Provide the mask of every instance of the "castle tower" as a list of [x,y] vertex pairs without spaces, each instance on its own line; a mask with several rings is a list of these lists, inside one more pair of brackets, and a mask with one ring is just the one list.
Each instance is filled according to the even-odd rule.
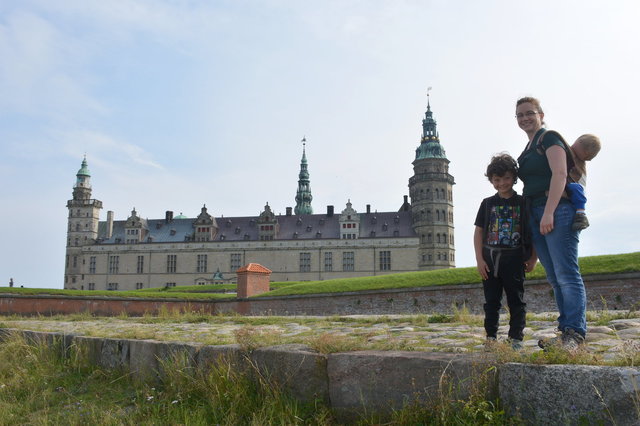
[[449,174],[448,169],[449,161],[440,142],[438,133],[428,97],[428,107],[422,122],[423,132],[420,144],[416,151],[416,156],[413,163],[414,169],[414,174],[409,180],[409,186],[413,227],[420,240],[419,251],[419,269],[424,270],[429,270],[455,267],[455,256],[454,233],[452,187],[455,183],[453,176]]
[[312,197],[310,185],[309,174],[307,167],[307,162],[305,148],[306,142],[306,138],[302,138],[303,146],[303,153],[300,168],[297,192],[295,197],[296,203],[294,210],[295,215],[308,214],[313,214],[313,210],[311,205]]
[[93,244],[97,240],[98,232],[99,211],[102,207],[102,201],[91,199],[91,191],[90,174],[85,157],[76,176],[76,182],[73,189],[73,198],[66,203],[69,210],[65,268],[65,274],[64,289],[78,288],[83,273],[82,260],[82,246]]

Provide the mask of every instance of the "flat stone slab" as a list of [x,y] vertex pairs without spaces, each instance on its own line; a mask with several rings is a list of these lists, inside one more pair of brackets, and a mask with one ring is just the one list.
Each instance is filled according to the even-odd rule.
[[373,411],[382,412],[390,412],[414,401],[423,401],[444,394],[453,398],[463,398],[468,395],[470,388],[489,364],[486,356],[461,355],[446,353],[411,352],[389,351],[360,351],[358,352],[338,353],[328,355],[327,371],[329,378],[329,391],[332,407],[342,415]]
[[509,363],[500,366],[499,383],[499,390],[503,405],[509,415],[519,415],[529,423],[537,425],[580,424],[614,424],[620,426],[631,426],[640,424],[639,398],[640,394],[640,367],[612,367],[569,365],[536,365]]
[[261,375],[287,391],[298,400],[307,402],[318,399],[325,402],[329,402],[329,388],[327,372],[327,356],[316,352],[306,345],[298,344],[291,344],[260,348],[251,353],[250,358],[253,365]]

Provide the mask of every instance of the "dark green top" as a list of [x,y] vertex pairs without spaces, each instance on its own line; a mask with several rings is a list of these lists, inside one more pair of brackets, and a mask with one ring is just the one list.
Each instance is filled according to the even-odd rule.
[[[537,149],[537,143],[539,136],[546,130],[542,127],[535,135],[530,147],[524,150],[518,159],[519,167],[519,171],[518,175],[524,184],[523,192],[523,196],[532,198],[532,206],[540,206],[545,204],[547,198],[545,191],[549,190],[552,174],[547,157],[545,153],[539,153]],[[566,150],[565,146],[559,138],[551,132],[543,138],[541,145],[544,151],[555,144]]]

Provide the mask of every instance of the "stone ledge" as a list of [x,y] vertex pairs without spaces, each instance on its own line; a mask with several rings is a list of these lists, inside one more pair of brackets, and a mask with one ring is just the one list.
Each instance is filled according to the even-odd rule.
[[436,397],[463,398],[483,384],[487,397],[492,398],[497,392],[507,413],[520,416],[533,424],[577,423],[580,419],[596,419],[620,425],[640,424],[640,367],[577,366],[573,365],[536,365],[509,363],[492,367],[495,363],[491,357],[481,354],[464,354],[388,351],[360,351],[323,355],[304,345],[285,345],[261,348],[247,354],[238,345],[208,346],[184,343],[171,343],[146,340],[106,339],[61,333],[39,332],[0,328],[0,342],[11,333],[20,333],[31,342],[62,345],[65,350],[74,345],[87,350],[89,361],[106,368],[121,368],[141,379],[162,380],[164,373],[162,360],[170,360],[172,356],[180,356],[190,367],[207,368],[221,362],[227,362],[257,379],[256,373],[275,382],[301,401],[323,400],[343,419],[374,411],[385,413],[413,402],[424,402]]

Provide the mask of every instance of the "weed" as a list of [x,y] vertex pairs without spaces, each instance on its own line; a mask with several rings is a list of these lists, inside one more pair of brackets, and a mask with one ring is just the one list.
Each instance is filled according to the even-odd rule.
[[453,318],[452,316],[453,322],[457,322],[472,326],[478,326],[482,325],[483,321],[481,316],[477,315],[471,314],[465,302],[459,308],[457,304],[452,304]]
[[427,322],[430,323],[450,323],[454,321],[454,320],[453,316],[444,314],[435,314],[430,316],[429,315]]
[[272,329],[257,328],[252,326],[246,326],[233,331],[233,333],[237,342],[244,351],[250,352],[260,347],[277,345],[281,343],[280,337],[282,333],[278,330]]

